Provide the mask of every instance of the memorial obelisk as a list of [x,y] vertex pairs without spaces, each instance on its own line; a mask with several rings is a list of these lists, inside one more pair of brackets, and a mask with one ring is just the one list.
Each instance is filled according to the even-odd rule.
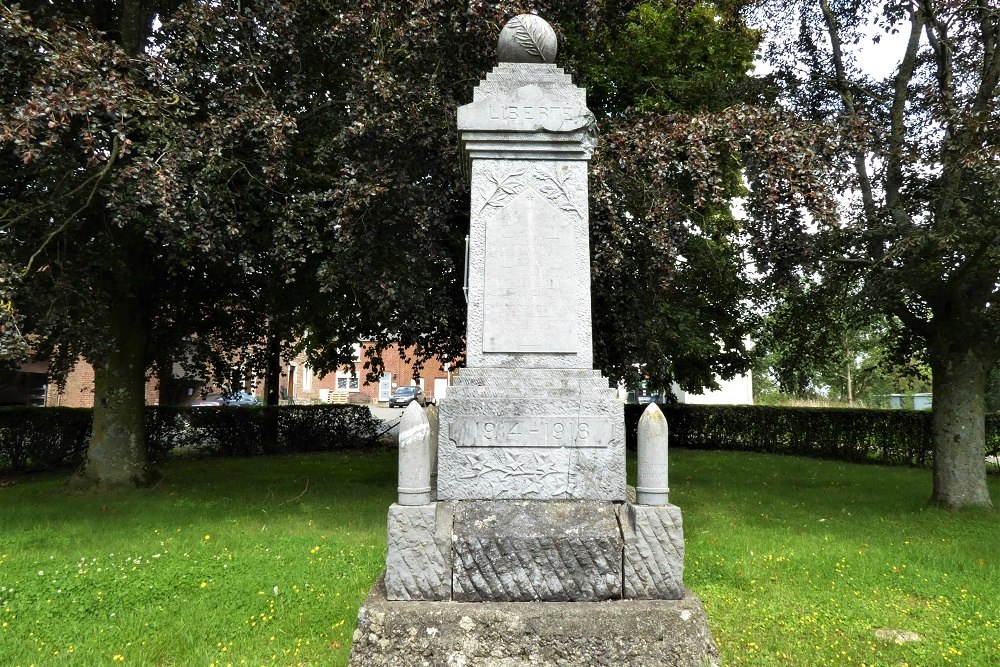
[[555,52],[555,34],[537,15],[514,18],[502,31],[498,51],[501,62],[475,90],[473,102],[458,109],[458,127],[471,172],[471,198],[467,343],[467,363],[441,406],[439,498],[450,500],[497,499],[543,500],[574,499],[625,501],[624,434],[622,405],[604,377],[593,369],[588,212],[588,161],[596,142],[596,127],[582,89],[550,61]]
[[[683,538],[680,509],[666,502],[666,425],[660,413],[644,417],[652,444],[640,449],[662,459],[640,461],[640,505],[627,501],[623,405],[600,372],[593,369],[588,212],[588,163],[598,138],[584,92],[555,64],[556,38],[549,24],[535,15],[520,15],[507,23],[499,37],[498,64],[474,90],[472,102],[458,109],[458,125],[471,183],[467,362],[440,406],[437,443],[429,442],[427,422],[418,405],[409,407],[401,425],[399,501],[389,509],[386,572],[360,611],[351,665],[590,665],[595,654],[628,665],[716,665],[718,657],[699,600],[683,588]],[[431,488],[430,465],[437,445],[437,488]]]

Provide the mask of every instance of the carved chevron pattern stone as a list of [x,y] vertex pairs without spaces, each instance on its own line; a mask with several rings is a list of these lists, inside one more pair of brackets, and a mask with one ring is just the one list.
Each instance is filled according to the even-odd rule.
[[448,600],[451,596],[452,554],[451,548],[452,510],[447,503],[432,503],[419,506],[403,506],[395,504],[390,507],[387,524],[387,549],[385,583],[388,600],[420,600],[427,601]]
[[595,601],[621,598],[622,593],[621,564],[622,540],[612,504],[592,501],[504,502],[483,501],[458,503],[455,516],[453,600],[463,602],[494,601]]
[[623,572],[624,578],[624,594],[626,599],[647,599],[678,600],[684,597],[683,573],[684,547],[682,521],[680,509],[673,505],[650,506],[626,504],[620,510],[624,544]]

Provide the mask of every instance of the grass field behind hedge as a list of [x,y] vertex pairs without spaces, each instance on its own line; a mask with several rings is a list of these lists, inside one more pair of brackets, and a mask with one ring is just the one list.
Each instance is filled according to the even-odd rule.
[[[384,563],[384,515],[395,494],[395,453],[391,452],[172,462],[164,468],[165,479],[153,489],[100,497],[69,492],[58,477],[21,477],[0,492],[0,665],[300,666],[345,665],[357,609]],[[732,453],[674,451],[671,460],[671,499],[684,510],[687,545],[686,584],[702,597],[726,665],[877,665],[881,666],[1000,665],[1000,520],[996,514],[973,512],[954,515],[926,507],[931,481],[928,471],[852,465],[794,458]],[[915,631],[921,640],[900,645],[875,638],[876,629]],[[1000,479],[990,480],[994,499],[1000,501]]]

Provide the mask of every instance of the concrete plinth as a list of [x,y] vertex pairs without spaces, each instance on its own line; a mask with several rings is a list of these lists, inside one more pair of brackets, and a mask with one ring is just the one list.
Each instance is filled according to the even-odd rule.
[[682,600],[631,600],[602,602],[542,603],[496,602],[483,603],[387,601],[380,577],[360,610],[349,662],[350,667],[592,667],[600,665],[639,667],[717,667],[720,663],[719,652],[711,636],[701,601],[689,591]]

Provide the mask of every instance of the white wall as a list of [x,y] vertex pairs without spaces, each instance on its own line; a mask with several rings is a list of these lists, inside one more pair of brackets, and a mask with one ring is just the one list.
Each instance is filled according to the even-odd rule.
[[680,403],[693,404],[737,405],[746,404],[753,404],[752,378],[749,373],[742,376],[737,376],[730,380],[716,379],[720,387],[718,391],[707,390],[701,394],[693,394],[683,391],[676,383],[672,388]]

